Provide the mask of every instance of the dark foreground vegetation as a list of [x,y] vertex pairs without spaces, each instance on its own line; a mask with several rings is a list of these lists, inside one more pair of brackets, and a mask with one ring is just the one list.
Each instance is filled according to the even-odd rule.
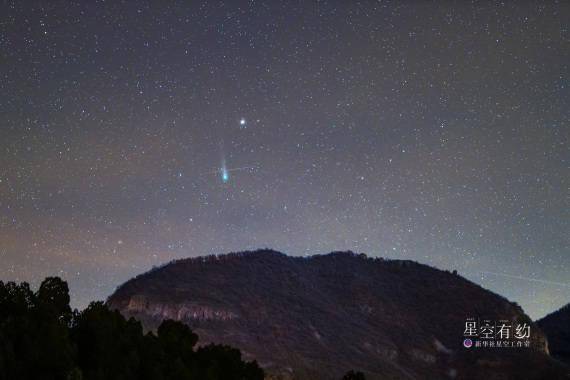
[[263,379],[264,374],[256,362],[243,362],[239,350],[227,346],[213,345],[195,348],[198,338],[186,325],[169,319],[161,324],[156,333],[144,334],[141,324],[133,319],[126,320],[119,312],[109,310],[103,302],[94,302],[81,312],[71,310],[69,303],[70,299],[67,283],[56,277],[45,278],[37,292],[33,292],[27,283],[0,282],[0,380],[25,380],[29,379],[56,380],[168,380],[172,379],[229,380]]

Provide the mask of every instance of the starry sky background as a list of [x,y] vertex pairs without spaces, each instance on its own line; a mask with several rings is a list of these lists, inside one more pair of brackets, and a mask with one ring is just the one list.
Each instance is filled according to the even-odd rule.
[[[570,2],[455,3],[352,1],[227,1],[198,2],[4,1],[0,7],[0,279],[26,281],[36,285],[47,275],[59,275],[70,283],[74,307],[84,307],[90,300],[105,299],[120,283],[148,269],[177,258],[269,247],[294,255],[324,254],[334,250],[350,250],[388,258],[409,259],[452,270],[522,305],[532,317],[540,317],[570,301],[570,272],[568,178],[570,19]],[[229,179],[224,183],[220,171],[224,163]]]

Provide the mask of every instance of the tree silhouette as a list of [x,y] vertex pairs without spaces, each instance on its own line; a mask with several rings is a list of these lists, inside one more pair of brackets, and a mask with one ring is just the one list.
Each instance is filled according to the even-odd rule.
[[48,313],[67,324],[71,321],[72,311],[69,305],[70,299],[68,286],[66,282],[57,277],[47,277],[41,284],[36,294],[38,307],[42,309],[42,312]]
[[158,329],[157,334],[151,333],[143,334],[142,324],[134,319],[126,319],[117,311],[111,311],[103,302],[92,302],[83,312],[72,311],[69,305],[69,292],[67,283],[56,277],[47,277],[34,294],[27,283],[0,282],[0,380],[136,380],[262,380],[264,376],[256,362],[243,362],[239,350],[230,347],[213,345],[194,350],[198,337],[189,327],[179,322],[170,320],[164,321]]
[[342,380],[365,380],[365,377],[363,373],[361,372],[350,370],[352,371],[347,372],[343,377]]

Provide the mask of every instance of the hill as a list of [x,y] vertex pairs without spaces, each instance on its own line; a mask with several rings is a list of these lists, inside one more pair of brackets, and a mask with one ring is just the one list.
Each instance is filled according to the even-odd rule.
[[570,365],[570,304],[567,305],[541,319],[537,323],[546,335],[548,339],[550,352],[552,356]]
[[[295,379],[338,379],[349,369],[361,370],[368,379],[498,379],[523,378],[527,379],[562,378],[569,372],[549,357],[545,337],[519,306],[455,274],[410,261],[375,259],[349,252],[339,252],[306,258],[287,256],[271,249],[216,256],[201,257],[176,261],[139,276],[123,284],[108,300],[108,305],[126,316],[138,318],[147,329],[155,329],[163,319],[176,319],[186,323],[206,342],[229,344],[240,349],[248,359],[256,359],[274,378]],[[463,343],[467,318],[488,319],[494,321],[504,320],[528,325],[532,332],[529,348],[464,348]]]

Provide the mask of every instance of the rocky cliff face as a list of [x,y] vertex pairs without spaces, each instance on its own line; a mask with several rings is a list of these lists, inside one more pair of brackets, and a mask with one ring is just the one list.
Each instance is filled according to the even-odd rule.
[[127,314],[134,315],[143,314],[153,319],[160,320],[169,319],[180,320],[209,321],[218,320],[223,321],[230,320],[237,317],[237,314],[231,311],[213,308],[206,305],[194,304],[190,302],[184,302],[176,304],[172,304],[153,301],[142,295],[134,295],[129,301],[124,310]]
[[[294,379],[339,379],[349,368],[363,371],[369,379],[518,379],[566,378],[567,370],[549,357],[545,337],[517,305],[454,274],[408,261],[373,259],[351,253],[335,253],[307,258],[290,257],[274,251],[260,251],[180,260],[151,271],[125,283],[108,300],[108,305],[140,320],[146,328],[154,330],[163,319],[178,319],[188,324],[200,335],[200,341],[228,344],[240,348],[248,359],[255,358],[273,378]],[[476,318],[527,323],[531,326],[531,348],[464,348],[463,343],[466,318]]]
[[570,365],[570,304],[568,304],[555,312],[550,314],[537,322],[548,338],[550,351],[553,357]]

